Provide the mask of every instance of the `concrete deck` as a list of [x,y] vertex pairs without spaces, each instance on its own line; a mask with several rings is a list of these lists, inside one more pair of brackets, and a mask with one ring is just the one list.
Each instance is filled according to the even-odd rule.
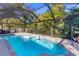
[[66,39],[62,41],[61,44],[71,52],[75,55],[78,56],[79,56],[79,44],[73,41]]
[[8,43],[7,40],[0,40],[0,56],[15,56],[16,54]]

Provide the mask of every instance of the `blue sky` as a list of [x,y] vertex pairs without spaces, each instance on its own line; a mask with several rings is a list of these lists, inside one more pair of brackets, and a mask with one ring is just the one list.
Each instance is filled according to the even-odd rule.
[[[42,3],[28,3],[27,6],[31,7],[29,8],[34,10],[42,6],[44,6],[44,4]],[[36,13],[41,14],[47,11],[48,10],[47,6],[46,6],[42,8],[37,10],[36,12],[35,10]]]
[[[34,10],[42,6],[44,6],[44,4],[42,3],[27,3],[27,6],[31,7],[29,8]],[[48,10],[47,6],[46,6],[42,8],[37,10],[38,11],[34,11],[38,14],[41,14],[47,11]],[[79,7],[79,4],[64,4],[66,8],[70,9],[74,7]],[[68,11],[67,9],[66,11]],[[26,4],[25,5],[26,7]]]

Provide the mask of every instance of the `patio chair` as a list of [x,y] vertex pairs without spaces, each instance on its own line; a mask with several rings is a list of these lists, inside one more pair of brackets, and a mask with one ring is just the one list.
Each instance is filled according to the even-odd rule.
[[10,31],[2,30],[1,28],[0,33],[1,34],[6,34],[10,33]]

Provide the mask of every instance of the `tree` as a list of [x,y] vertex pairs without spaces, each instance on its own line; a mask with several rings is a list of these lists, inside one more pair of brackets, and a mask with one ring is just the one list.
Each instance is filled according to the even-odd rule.
[[[37,28],[39,32],[39,33],[44,34],[48,34],[49,36],[52,32],[53,31],[54,32],[54,36],[59,36],[60,34],[60,30],[59,29],[62,29],[64,25],[64,21],[62,21],[63,16],[64,18],[65,13],[64,9],[65,11],[64,6],[63,4],[53,4],[51,8],[48,8],[51,10],[46,11],[46,12],[39,16],[37,17],[41,20],[40,21],[50,20],[46,22],[40,22],[36,19],[37,20],[33,20],[34,22],[37,21],[39,22],[37,27]],[[35,26],[31,29],[33,29],[37,26]],[[54,19],[52,16],[53,13]],[[49,7],[51,6],[45,5]],[[49,29],[52,28],[54,30]],[[53,22],[54,22],[54,23],[53,24]],[[31,25],[31,27],[32,27],[32,26]],[[63,30],[61,30],[61,31],[62,31]],[[50,33],[50,31],[51,31],[51,32]]]
[[62,29],[64,25],[64,21],[61,21],[64,19],[62,19],[65,15],[65,11],[64,4],[53,4],[52,8],[51,9],[54,15],[55,20],[54,18],[53,20],[53,24],[52,25],[59,28],[58,30],[57,28],[53,28],[54,35],[57,36],[61,35],[61,31],[59,29],[63,30]]
[[79,17],[78,16],[79,12],[79,8],[74,8],[68,13],[71,14],[67,17],[70,17],[66,19],[65,22],[65,29],[66,29],[65,33],[66,31],[65,35],[67,36],[71,35],[72,37],[74,33],[73,31],[76,29],[74,28],[78,28],[79,22]]

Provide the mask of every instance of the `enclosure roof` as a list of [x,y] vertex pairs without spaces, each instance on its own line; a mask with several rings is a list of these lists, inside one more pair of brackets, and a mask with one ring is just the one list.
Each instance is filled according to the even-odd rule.
[[[35,4],[28,3],[24,4],[22,4],[14,3],[16,4],[12,3],[14,4],[10,3],[12,4],[4,3],[0,3],[0,19],[6,18],[9,17],[17,18],[21,21],[28,24],[29,23],[34,23],[32,21],[33,19],[38,20],[40,21],[38,22],[34,22],[36,23],[43,22],[39,20],[41,19],[38,18],[39,14],[43,14],[41,13],[45,12],[49,10],[51,12],[51,16],[54,17],[50,9],[51,9],[51,7],[53,4],[40,3],[38,4],[39,3]],[[67,19],[72,18],[78,15],[77,13],[76,15],[69,16],[71,15],[67,16],[66,20]],[[23,17],[22,19],[23,15],[26,19],[26,21],[21,20],[23,19]],[[50,20],[48,20],[43,21],[46,22]],[[34,15],[31,15],[32,14]]]

